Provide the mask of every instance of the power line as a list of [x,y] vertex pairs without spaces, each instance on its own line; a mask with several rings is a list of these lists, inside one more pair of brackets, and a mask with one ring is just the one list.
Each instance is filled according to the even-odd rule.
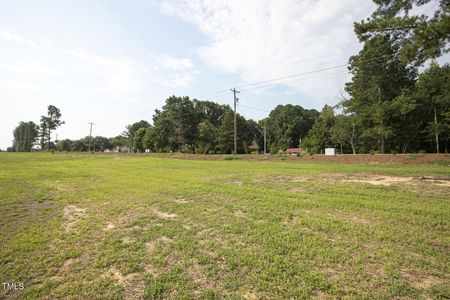
[[[332,75],[348,73],[348,71],[338,71],[340,72],[335,72],[323,74],[317,76],[307,77],[300,78],[288,81],[271,83],[264,85],[252,86],[241,89],[241,91],[245,91],[255,89],[267,87],[276,85],[277,84],[284,84],[301,81],[311,79],[320,78]],[[227,95],[223,94],[215,97],[211,97],[203,100],[211,100],[221,98]]]
[[244,105],[240,104],[239,105],[239,106],[245,108],[254,110],[263,112],[270,113],[270,111],[265,110],[257,108]]
[[257,85],[270,82],[278,81],[282,80],[310,74],[321,72],[338,68],[345,67],[349,64],[344,64],[342,65],[341,65],[330,67],[312,71],[294,74],[282,77],[256,82],[251,83],[238,86],[237,87],[237,88],[241,88],[251,86]]
[[292,80],[281,82],[270,83],[268,84],[263,85],[251,86],[243,89],[241,89],[245,91],[248,90],[255,89],[272,86],[280,83],[285,84],[295,82],[312,79],[318,78],[322,78],[328,76],[337,74],[341,74],[348,73],[348,71],[338,71],[340,72],[335,72],[323,74],[316,76],[300,78]]
[[[342,64],[328,67],[314,70],[306,72],[292,74],[276,78],[269,79],[261,81],[249,83],[237,86],[234,88],[242,89],[240,88],[246,87],[253,86],[265,83],[278,81],[291,78],[297,77],[299,76],[322,72],[329,70],[345,67],[346,67],[350,64],[348,63],[344,63],[346,64]],[[384,55],[368,59],[358,61],[360,62],[364,62],[376,60],[388,56],[393,56],[393,54],[389,55],[388,53],[388,55]],[[207,94],[208,95],[213,95],[220,94],[224,93],[228,91],[228,89],[225,89]],[[213,97],[209,99],[212,99],[217,97]]]
[[[293,74],[271,79],[269,79],[257,82],[254,82],[238,86],[236,88],[247,90],[266,87],[271,86],[277,84],[284,84],[293,82],[298,81],[322,77],[340,73],[342,72],[334,72],[312,77],[306,77],[293,80],[285,82],[278,82],[286,79],[298,77],[299,76],[322,72],[329,70],[345,67],[349,65],[349,63],[345,63],[347,64],[343,64],[320,69],[318,69],[306,72]],[[203,100],[211,100],[224,97],[229,91],[229,89],[223,89],[215,92],[209,93],[198,98],[201,98],[208,96],[215,96],[213,97],[209,97]],[[152,109],[121,116],[118,118],[123,117],[133,116],[153,111]],[[375,60],[382,58],[386,56],[393,56],[391,55],[383,55],[381,56],[364,60],[360,60],[360,62],[363,62]],[[264,83],[272,83],[265,85],[260,85]]]

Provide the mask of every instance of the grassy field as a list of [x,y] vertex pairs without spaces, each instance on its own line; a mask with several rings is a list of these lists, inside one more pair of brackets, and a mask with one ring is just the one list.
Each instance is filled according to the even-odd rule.
[[0,153],[0,281],[25,284],[23,290],[1,290],[0,298],[144,299],[304,299],[372,299],[415,298],[449,299],[450,213],[450,167],[446,164],[410,165],[350,164],[227,160],[223,161],[186,160],[151,156],[139,157],[108,155],[52,154],[14,154]]

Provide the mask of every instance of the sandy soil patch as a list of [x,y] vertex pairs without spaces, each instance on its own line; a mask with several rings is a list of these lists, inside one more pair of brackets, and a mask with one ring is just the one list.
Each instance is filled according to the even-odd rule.
[[347,222],[355,223],[365,225],[372,225],[379,224],[379,220],[358,214],[357,213],[349,212],[334,211],[334,212],[327,213],[327,215],[335,219],[341,220]]
[[134,239],[127,236],[126,236],[122,238],[122,242],[125,244],[131,244],[135,242],[135,241]]
[[222,246],[225,246],[225,242],[221,235],[213,229],[209,228],[210,229],[204,229],[200,231],[196,234],[196,239],[198,240],[199,244],[205,244],[208,242],[214,242]]
[[307,191],[306,190],[302,188],[298,187],[295,187],[288,190],[291,192],[299,193],[303,193]]
[[124,299],[142,299],[144,291],[145,286],[143,281],[141,277],[138,273],[132,273],[124,275],[118,270],[114,267],[111,267],[107,272],[102,275],[105,276],[109,276],[119,284],[123,289],[123,295]]
[[383,176],[368,176],[368,177],[350,179],[346,179],[342,180],[345,182],[366,183],[364,184],[381,185],[388,186],[392,185],[410,183],[413,181],[413,177],[405,177]]
[[197,290],[194,292],[197,293],[197,294],[206,289],[211,287],[211,284],[204,272],[203,268],[200,265],[196,260],[192,260],[192,261],[188,268],[187,267],[187,272],[192,279],[193,279],[197,286]]
[[246,218],[246,213],[239,209],[235,211],[234,210],[234,215],[241,218]]
[[259,299],[258,295],[254,292],[247,292],[242,295],[244,299],[250,300],[254,300]]
[[178,216],[176,214],[164,212],[157,209],[154,209],[152,210],[154,214],[163,219],[174,219]]
[[158,243],[171,243],[174,241],[171,239],[167,237],[163,236],[153,241],[150,241],[144,244],[149,252],[153,252],[155,250]]
[[111,222],[107,222],[106,227],[105,225],[104,230],[108,231],[116,228],[115,224]]
[[79,220],[86,216],[86,209],[84,208],[80,208],[75,205],[68,205],[63,209],[65,221],[63,225],[64,228],[66,232],[72,232],[76,231],[76,226]]
[[158,270],[151,264],[148,264],[144,266],[144,268],[146,272],[154,277],[157,277],[159,274]]
[[442,177],[433,177],[429,176],[417,177],[402,177],[382,175],[367,175],[359,177],[345,179],[342,181],[351,182],[362,183],[374,185],[381,185],[385,186],[398,185],[402,185],[406,184],[411,185],[416,185],[422,183],[430,183],[434,185],[442,186],[446,187],[450,187],[450,178]]
[[[362,173],[350,175],[335,173],[319,173],[321,174],[297,175],[267,175],[261,176],[255,179],[254,182],[259,183],[279,184],[310,183],[324,182],[333,183],[345,182],[367,184],[383,186],[400,185],[416,185],[430,184],[436,187],[450,187],[450,177],[440,176],[403,177],[399,176],[367,174]],[[305,192],[302,187],[295,186],[288,190],[292,192]]]
[[173,201],[180,204],[185,204],[193,201],[189,201],[184,198],[176,198],[178,199],[174,199]]
[[401,275],[403,279],[404,279],[414,288],[418,290],[424,290],[430,288],[443,282],[443,279],[430,275],[422,275],[415,272],[411,270],[400,270]]
[[71,258],[68,258],[59,269],[57,274],[51,277],[51,280],[58,281],[59,281],[63,280],[66,275],[69,274],[70,271],[75,262],[75,259]]

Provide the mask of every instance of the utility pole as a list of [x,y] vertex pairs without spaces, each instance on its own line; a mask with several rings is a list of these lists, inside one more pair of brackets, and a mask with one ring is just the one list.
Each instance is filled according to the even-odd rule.
[[239,99],[236,96],[237,93],[241,93],[234,88],[230,90],[233,92],[234,98],[234,154],[237,154],[237,118],[236,109],[236,105]]
[[91,152],[91,144],[92,130],[92,126],[95,125],[93,122],[91,122],[87,124],[90,124],[90,128],[89,139],[88,147],[88,151]]

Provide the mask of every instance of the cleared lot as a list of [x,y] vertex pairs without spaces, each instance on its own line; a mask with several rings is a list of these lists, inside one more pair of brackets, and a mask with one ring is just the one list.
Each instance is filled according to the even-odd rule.
[[2,282],[24,283],[24,290],[2,291],[2,297],[14,298],[33,297],[90,299],[191,298],[227,298],[246,299],[299,298],[449,298],[450,169],[446,163],[421,165],[345,164],[318,162],[287,162],[234,160],[220,161],[185,160],[150,156],[140,157],[107,155],[47,154],[2,154],[0,158],[0,278]]

